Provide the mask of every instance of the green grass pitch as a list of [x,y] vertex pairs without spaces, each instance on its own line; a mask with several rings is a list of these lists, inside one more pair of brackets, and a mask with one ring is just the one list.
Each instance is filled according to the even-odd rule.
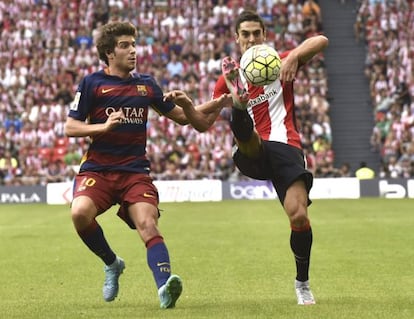
[[147,266],[145,250],[137,235],[115,216],[115,208],[99,218],[107,237],[115,251],[125,259],[127,268],[120,280],[120,294],[114,302],[104,303],[101,293],[104,274],[102,263],[86,249],[74,231],[67,206],[28,205],[0,205],[0,317],[9,319],[108,318],[218,318],[242,318],[389,319],[414,319],[414,279],[412,267],[414,260],[414,200],[390,200],[376,198],[355,200],[315,200],[309,211],[314,232],[314,242],[311,267],[311,284],[317,303],[314,307],[297,306],[293,287],[294,273],[294,262],[289,246],[289,225],[278,201],[232,201],[197,203],[163,203],[160,226],[170,252],[173,270],[183,278],[184,291],[175,309],[161,310],[152,276]]

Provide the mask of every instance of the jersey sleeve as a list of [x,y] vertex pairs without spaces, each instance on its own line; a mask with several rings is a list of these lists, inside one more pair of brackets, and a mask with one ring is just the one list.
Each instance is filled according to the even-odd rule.
[[286,51],[279,53],[280,58],[283,59],[290,53],[290,49],[289,51]]
[[220,75],[218,79],[214,88],[212,99],[217,98],[224,94],[230,93],[225,82],[224,77],[223,75]]
[[89,82],[88,79],[89,77],[84,77],[81,81],[78,86],[73,102],[71,103],[69,112],[68,116],[81,121],[85,121],[90,111],[90,107],[94,104],[92,100],[93,97],[90,80]]
[[153,92],[153,99],[154,103],[152,105],[153,108],[158,114],[163,115],[171,111],[175,106],[175,104],[171,101],[164,101],[164,95],[162,90],[160,86],[156,83],[155,79],[151,79],[151,85]]

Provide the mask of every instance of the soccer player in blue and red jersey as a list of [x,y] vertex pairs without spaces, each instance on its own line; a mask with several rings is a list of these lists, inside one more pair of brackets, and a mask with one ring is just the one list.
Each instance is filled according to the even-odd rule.
[[71,207],[71,215],[75,229],[86,246],[104,262],[105,278],[103,289],[104,301],[111,301],[116,298],[119,288],[119,278],[125,267],[125,261],[111,249],[96,218],[114,205],[119,204],[118,216],[124,220],[132,229],[136,229],[147,249],[147,262],[153,274],[158,291],[161,308],[173,308],[182,291],[182,282],[180,277],[171,273],[170,259],[166,245],[157,225],[159,216],[159,199],[158,192],[150,176],[150,164],[146,156],[146,129],[148,112],[150,108],[180,124],[184,125],[189,123],[200,132],[205,131],[211,126],[224,104],[231,105],[231,95],[225,95],[195,107],[189,97],[182,91],[172,91],[164,95],[152,76],[133,72],[136,65],[136,29],[130,22],[112,22],[100,28],[96,41],[96,46],[100,58],[108,67],[86,76],[81,80],[65,124],[65,132],[67,136],[78,137],[90,137],[90,144],[87,152],[81,160],[80,170],[75,179]]
[[[298,304],[303,305],[315,304],[315,300],[309,285],[309,264],[313,237],[307,209],[311,202],[308,197],[313,181],[313,176],[306,168],[294,111],[294,100],[293,81],[298,68],[324,49],[328,44],[328,39],[321,34],[307,39],[295,48],[287,52],[279,52],[282,59],[280,78],[268,85],[262,86],[252,86],[240,75],[237,66],[237,62],[229,58],[223,60],[223,75],[217,81],[214,92],[213,97],[218,97],[225,93],[232,92],[234,96],[234,102],[230,125],[237,144],[237,150],[233,156],[234,163],[244,175],[260,180],[270,180],[274,186],[280,201],[289,219],[291,228],[290,243],[296,262],[296,269],[295,288]],[[256,12],[250,11],[242,11],[235,22],[236,29],[235,37],[242,54],[251,47],[265,42],[266,35],[264,22]]]

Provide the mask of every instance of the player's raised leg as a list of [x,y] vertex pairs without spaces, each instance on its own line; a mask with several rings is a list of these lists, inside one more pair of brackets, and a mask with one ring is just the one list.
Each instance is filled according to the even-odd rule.
[[230,125],[239,148],[241,152],[250,158],[256,158],[260,156],[262,149],[262,142],[254,127],[254,123],[247,110],[249,95],[244,87],[240,77],[239,69],[239,65],[235,60],[230,57],[225,57],[222,61],[222,72],[228,89],[233,99],[233,105]]
[[239,65],[233,58],[229,57],[224,57],[221,63],[222,73],[223,73],[227,88],[232,96],[233,100],[233,106],[238,109],[245,110],[248,106],[247,101],[248,103],[248,94],[246,89],[245,89],[240,77],[239,70]]

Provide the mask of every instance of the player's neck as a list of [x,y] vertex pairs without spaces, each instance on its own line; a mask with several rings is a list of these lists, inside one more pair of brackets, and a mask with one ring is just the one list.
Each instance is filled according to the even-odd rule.
[[112,76],[116,76],[122,78],[122,79],[126,79],[130,77],[131,77],[131,73],[128,71],[123,71],[118,69],[111,66],[110,66],[106,68],[105,69],[105,73]]

